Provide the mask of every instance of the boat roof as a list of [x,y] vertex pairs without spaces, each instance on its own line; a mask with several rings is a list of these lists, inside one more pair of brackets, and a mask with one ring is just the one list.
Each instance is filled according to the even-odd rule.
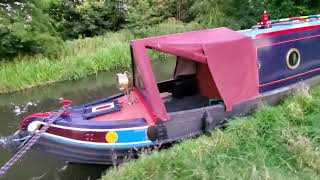
[[293,22],[279,23],[274,25],[270,28],[262,29],[250,29],[239,31],[237,32],[241,32],[243,34],[252,38],[256,38],[257,35],[266,33],[270,33],[284,30],[288,30],[292,29],[301,28],[312,26],[316,26],[320,25],[320,21],[318,20],[311,20],[313,21],[299,22]]
[[222,27],[223,28],[217,28],[201,30],[173,34],[148,38],[133,40],[133,44],[136,42],[144,42],[146,45],[146,47],[178,56],[180,56],[192,60],[204,63],[208,60],[204,53],[203,45],[210,44],[217,44],[234,41],[240,39],[247,38],[239,33],[230,29]]
[[139,76],[143,82],[145,88],[140,88],[141,92],[152,109],[154,114],[161,119],[168,119],[167,113],[161,98],[151,66],[147,52],[147,48],[155,49],[161,52],[165,52],[177,56],[182,57],[188,60],[200,63],[208,64],[212,78],[226,106],[226,110],[231,110],[233,105],[258,95],[258,74],[256,62],[256,48],[252,38],[227,28],[215,28],[210,29],[160,36],[142,39],[134,40],[131,43],[134,60]]

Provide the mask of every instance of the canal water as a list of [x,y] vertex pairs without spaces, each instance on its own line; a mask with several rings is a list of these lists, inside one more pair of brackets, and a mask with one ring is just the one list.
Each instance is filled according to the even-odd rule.
[[[72,100],[74,105],[78,105],[111,95],[119,92],[116,83],[116,72],[104,72],[90,77],[75,81],[67,81],[50,85],[4,95],[0,95],[0,142],[2,137],[10,135],[16,131],[21,120],[29,114],[37,112],[43,112],[53,110],[59,108],[60,106],[57,102],[58,98],[63,98]],[[81,179],[87,180],[100,178],[102,173],[104,173],[108,166],[101,165],[72,164],[48,156],[37,151],[30,151],[13,167],[3,179],[22,180],[52,180],[83,180]],[[175,61],[163,62],[164,61],[159,61],[153,64],[153,68],[159,80],[163,80],[171,78],[174,70]],[[2,166],[5,162],[11,158],[13,154],[7,149],[5,149],[0,146],[0,166]]]

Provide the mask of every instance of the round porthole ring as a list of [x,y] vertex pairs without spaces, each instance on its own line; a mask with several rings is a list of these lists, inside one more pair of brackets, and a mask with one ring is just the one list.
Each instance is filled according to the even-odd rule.
[[[288,68],[292,69],[296,69],[300,64],[301,60],[301,55],[298,49],[296,48],[291,48],[288,52],[286,57],[286,61]],[[298,57],[298,61],[295,65],[291,65],[290,62],[290,56],[292,52],[293,54],[293,52],[297,53]]]

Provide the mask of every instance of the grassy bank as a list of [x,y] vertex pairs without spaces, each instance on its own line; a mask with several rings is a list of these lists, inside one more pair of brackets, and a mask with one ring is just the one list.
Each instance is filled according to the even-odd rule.
[[109,170],[101,179],[320,179],[320,143],[319,139],[320,135],[320,88],[318,87],[310,93],[307,88],[301,90],[286,100],[280,105],[275,107],[263,106],[254,115],[243,118],[239,118],[229,123],[227,128],[223,131],[217,130],[208,135],[201,136],[200,138],[187,140],[168,149],[160,152],[154,152],[150,155],[141,157],[141,158],[122,165],[120,167]]
[[44,57],[40,55],[31,57],[18,57],[12,61],[0,60],[0,94],[15,91],[49,83],[66,80],[75,80],[101,71],[105,71],[129,67],[131,62],[130,60],[129,41],[138,35],[146,37],[149,36],[165,34],[176,32],[187,31],[198,28],[200,27],[196,24],[185,24],[174,21],[170,21],[151,28],[139,31],[137,35],[127,30],[123,30],[119,32],[105,34],[105,35],[92,38],[81,39],[72,41],[66,41],[63,45],[63,50],[59,53],[59,57],[53,58]]

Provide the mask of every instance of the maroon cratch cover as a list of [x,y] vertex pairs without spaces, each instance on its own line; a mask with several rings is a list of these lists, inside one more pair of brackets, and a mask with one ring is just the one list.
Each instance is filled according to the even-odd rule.
[[167,120],[168,116],[164,105],[160,97],[159,92],[146,49],[149,48],[164,52],[208,65],[208,66],[217,88],[225,104],[227,112],[231,110],[234,104],[256,97],[259,93],[258,88],[258,76],[256,48],[252,39],[240,33],[227,28],[217,28],[183,33],[155,37],[137,40],[133,40],[131,43],[134,59],[136,65],[138,78],[142,81],[143,87],[138,87],[151,107],[154,114],[161,119]]

